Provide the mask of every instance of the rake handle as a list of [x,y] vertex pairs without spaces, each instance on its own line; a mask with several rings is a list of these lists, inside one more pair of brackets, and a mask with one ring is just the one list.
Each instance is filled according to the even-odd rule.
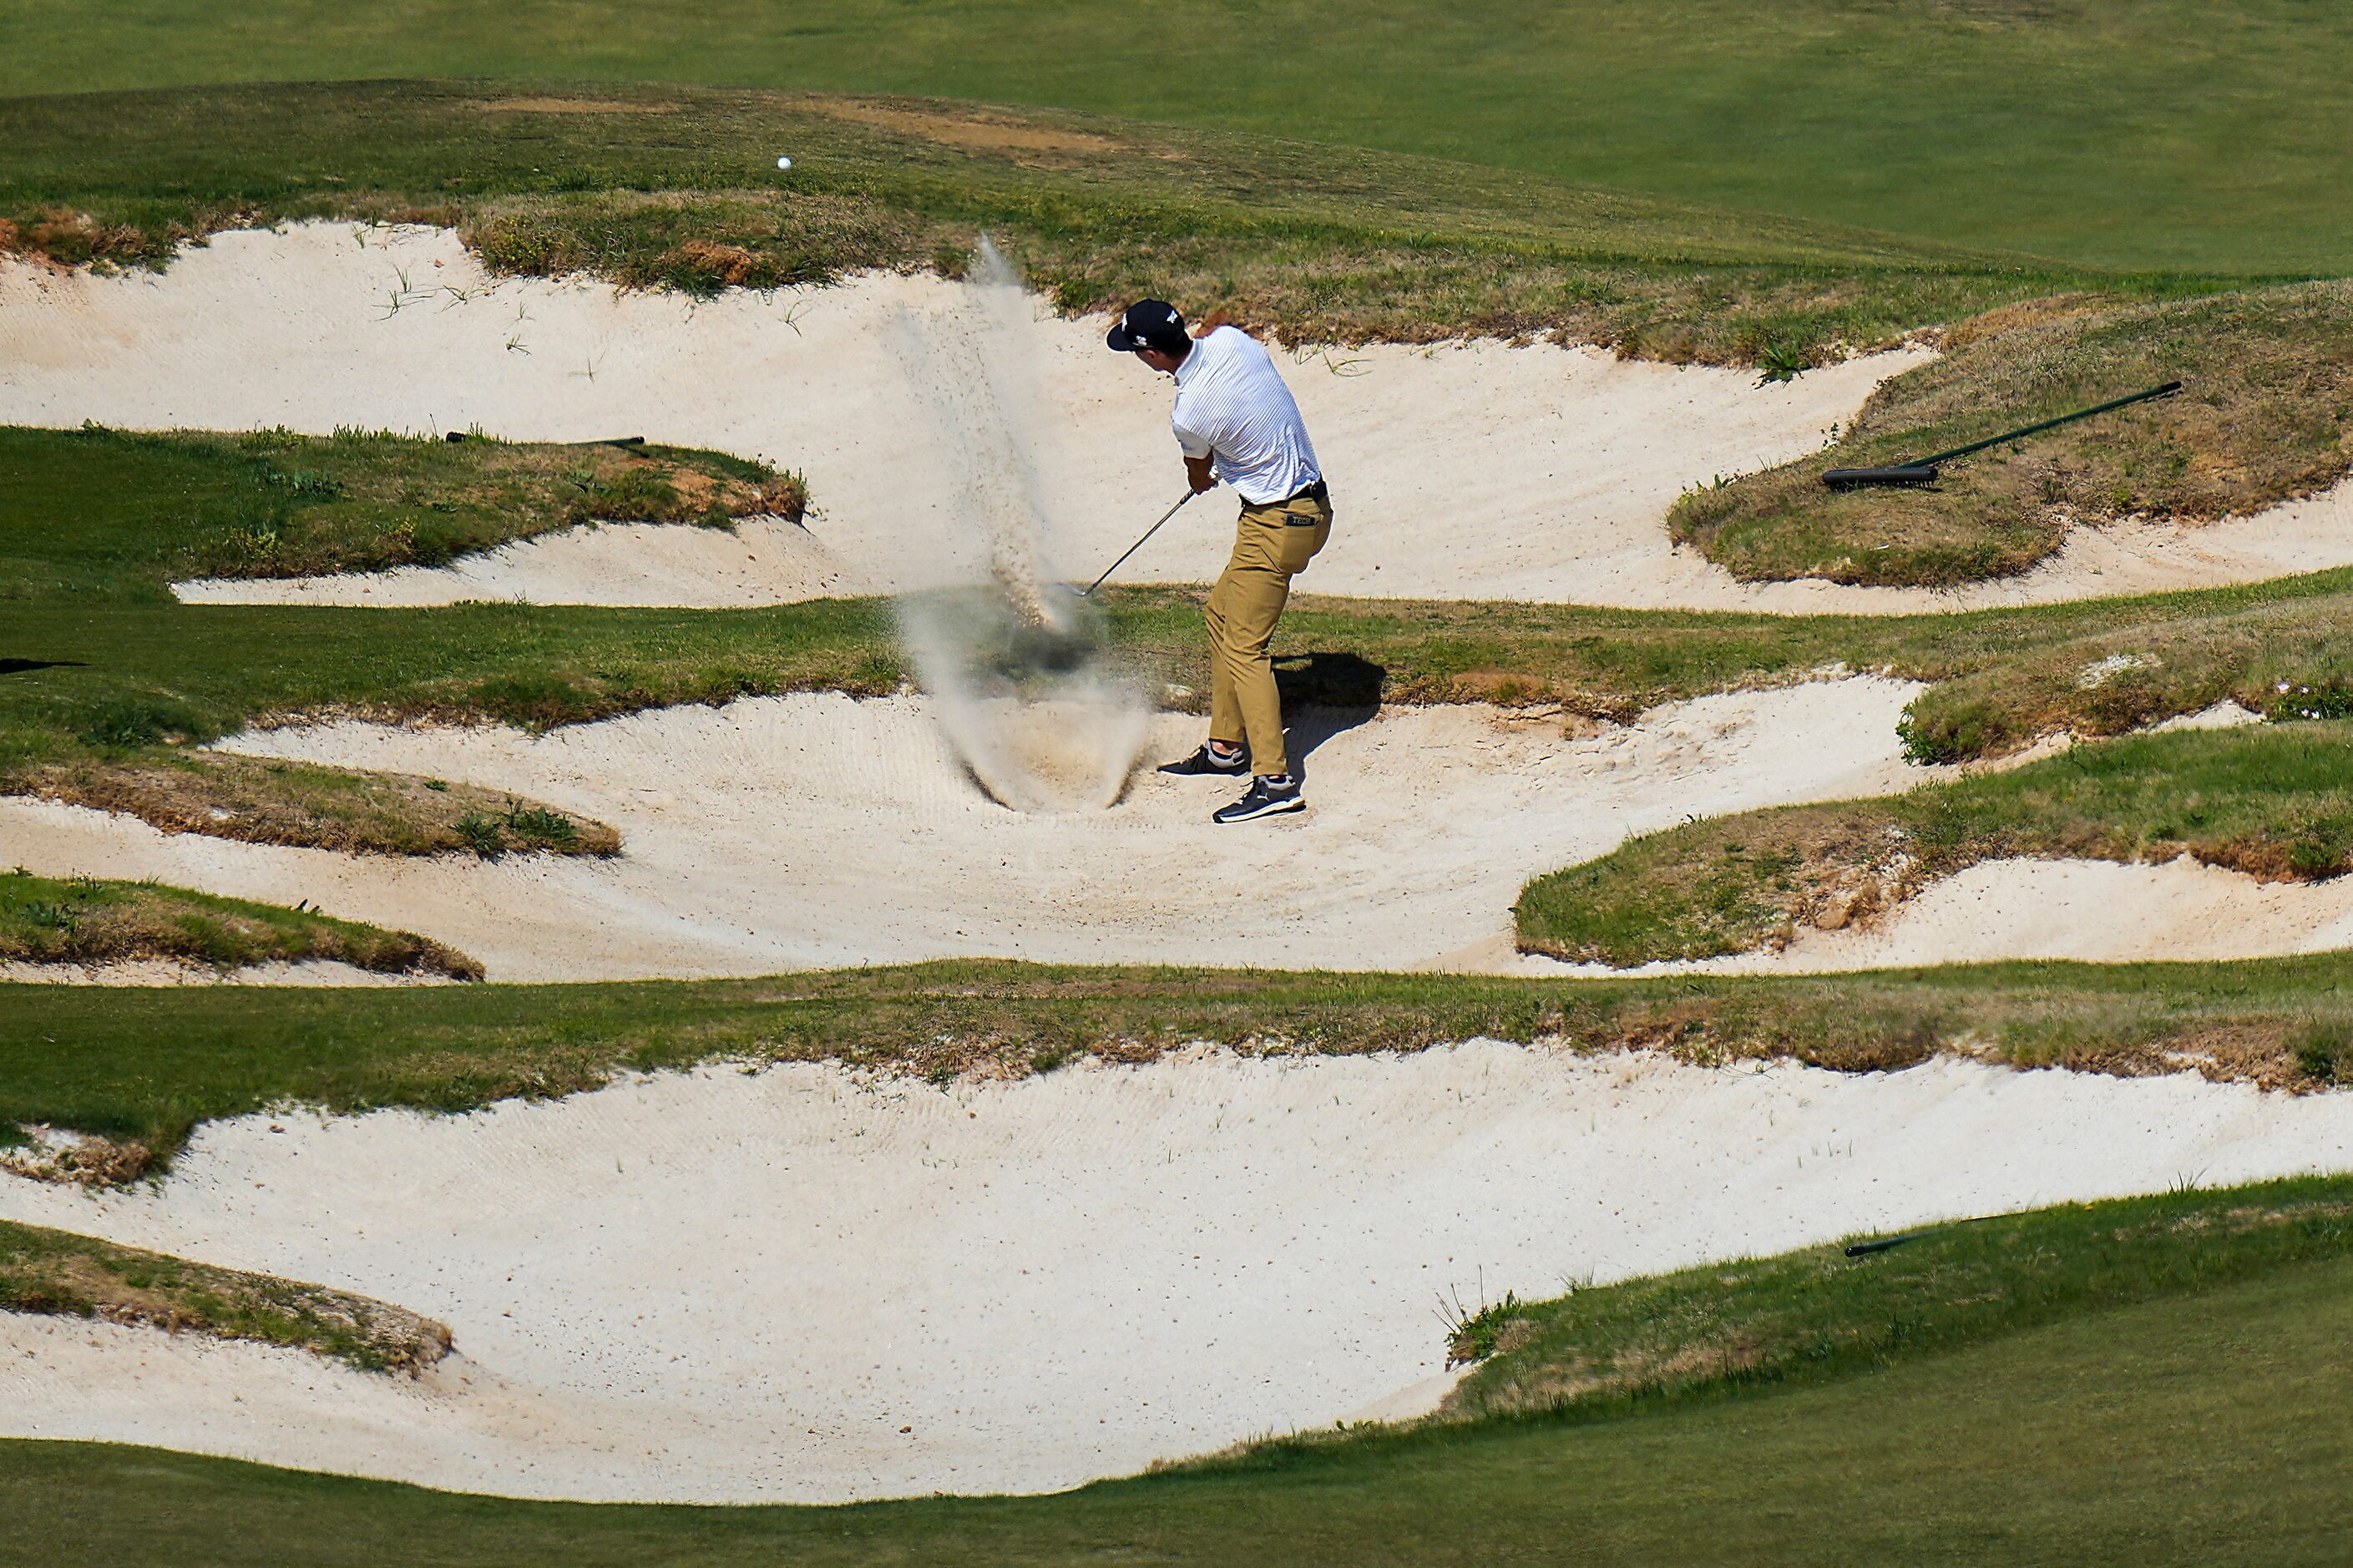
[[2171,395],[2180,390],[2183,384],[2176,379],[2158,387],[2073,412],[1907,463],[1905,467],[1932,468],[1946,461],[2027,436],[2127,405]]

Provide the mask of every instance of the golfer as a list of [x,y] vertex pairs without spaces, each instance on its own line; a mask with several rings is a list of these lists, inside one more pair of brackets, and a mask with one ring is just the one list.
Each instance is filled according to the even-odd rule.
[[1178,310],[1165,301],[1145,299],[1131,306],[1107,336],[1108,346],[1176,379],[1172,425],[1195,494],[1228,482],[1242,498],[1234,550],[1204,609],[1212,657],[1209,740],[1191,755],[1158,770],[1175,775],[1252,776],[1245,795],[1211,814],[1214,821],[1228,825],[1304,808],[1303,789],[1290,769],[1269,646],[1293,578],[1325,544],[1333,520],[1328,493],[1297,405],[1264,348],[1236,327],[1219,326],[1194,340]]

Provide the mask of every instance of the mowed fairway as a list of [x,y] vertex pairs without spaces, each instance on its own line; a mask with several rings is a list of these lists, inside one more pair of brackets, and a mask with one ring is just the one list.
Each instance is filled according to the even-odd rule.
[[2343,1478],[2353,1462],[2353,1363],[2342,1352],[2353,1321],[2353,1266],[2341,1261],[2291,1269],[2246,1284],[2104,1312],[1827,1386],[1569,1428],[1541,1423],[1436,1432],[1103,1485],[1046,1500],[896,1502],[831,1510],[539,1505],[300,1474],[148,1450],[72,1445],[0,1444],[0,1561],[53,1565],[152,1561],[166,1541],[175,1560],[216,1563],[2268,1563],[2339,1562],[2353,1509]]
[[2340,273],[2353,267],[2339,197],[2353,157],[2353,103],[2341,89],[2353,60],[2353,12],[2295,0],[2252,0],[2225,8],[2177,0],[2115,6],[2088,0],[1967,0],[1937,5],[1788,0],[1765,7],[1694,1],[1388,1],[1345,9],[1179,1],[1149,13],[1050,0],[940,5],[809,0],[786,7],[728,0],[693,7],[551,0],[490,7],[416,1],[366,7],[280,0],[227,10],[186,0],[111,0],[69,26],[35,0],[0,2],[0,96],[210,82],[449,76],[563,78],[906,93],[1075,109],[1452,158],[1638,192],[2128,268],[2182,268],[2264,275]]

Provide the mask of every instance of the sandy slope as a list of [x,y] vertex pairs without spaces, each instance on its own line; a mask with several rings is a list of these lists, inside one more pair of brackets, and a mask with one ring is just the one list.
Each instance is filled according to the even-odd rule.
[[[447,231],[320,226],[220,236],[160,277],[58,278],[0,260],[0,422],[324,430],[344,424],[433,431],[473,426],[515,438],[593,439],[631,434],[766,457],[807,472],[821,510],[814,533],[855,581],[883,588],[930,581],[955,547],[953,447],[930,426],[898,314],[935,315],[952,287],[929,278],[865,277],[839,289],[691,301],[578,282],[489,279]],[[2187,530],[2158,524],[2081,533],[2041,572],[1957,595],[1801,584],[1746,587],[1663,536],[1663,511],[1683,489],[1801,455],[1855,411],[1878,380],[1919,362],[1916,354],[1884,354],[1759,389],[1747,373],[1618,362],[1595,353],[1484,342],[1428,349],[1385,347],[1302,355],[1288,373],[1336,488],[1342,531],[1302,585],[1324,593],[1560,600],[1614,605],[1892,612],[2056,599],[2265,577],[2353,561],[2353,489],[2251,518]],[[1039,319],[1034,346],[1048,402],[1036,428],[1062,573],[1081,577],[1117,554],[1181,487],[1166,427],[1166,384],[1102,350],[1099,323]],[[1197,581],[1213,574],[1229,540],[1230,498],[1190,508],[1125,572],[1128,581]]]
[[[1885,793],[1928,775],[1902,763],[1894,724],[1915,686],[1861,679],[1704,699],[1655,710],[1634,726],[1565,740],[1556,722],[1475,707],[1397,709],[1326,734],[1353,715],[1294,715],[1313,808],[1306,815],[1233,830],[1207,821],[1232,784],[1143,775],[1109,812],[1022,816],[991,803],[948,757],[923,701],[808,695],[661,710],[534,737],[507,729],[399,729],[354,723],[247,734],[227,743],[239,752],[408,772],[512,790],[612,824],[626,844],[618,858],[408,861],[161,834],[133,820],[30,799],[0,799],[0,861],[52,874],[129,875],[280,903],[308,900],[335,915],[419,931],[480,958],[497,980],[737,974],[952,956],[1376,969],[1414,966],[1510,931],[1509,908],[1527,876],[1606,852],[1629,834],[1761,805]],[[1147,757],[1177,755],[1198,741],[1199,720],[1161,716]]]
[[227,970],[200,964],[162,960],[137,960],[89,964],[0,961],[0,983],[132,986],[232,984],[317,987],[376,987],[456,984],[442,977],[381,973],[336,961],[267,962]]
[[2274,1097],[2189,1078],[2126,1080],[1942,1062],[1893,1076],[1841,1077],[1790,1066],[1732,1072],[1480,1044],[1399,1058],[1245,1062],[1221,1056],[986,1086],[857,1085],[818,1066],[666,1076],[554,1103],[507,1103],[471,1117],[254,1118],[208,1126],[162,1187],[107,1196],[0,1180],[0,1214],[369,1293],[448,1321],[461,1358],[417,1384],[350,1375],[306,1356],[0,1317],[0,1431],[137,1441],[471,1489],[545,1496],[742,1500],[1058,1487],[1266,1431],[1328,1423],[1438,1369],[1437,1292],[1556,1294],[1567,1279],[1604,1279],[1957,1215],[2353,1163],[2353,1096]]
[[1856,969],[2027,957],[2097,961],[2224,960],[2333,950],[2353,944],[2353,878],[2321,883],[2270,883],[2185,858],[2164,864],[2126,866],[2094,860],[2006,860],[1979,864],[1926,889],[1873,928],[1831,932],[1802,931],[1782,959],[1782,966],[1815,970]]
[[[916,383],[924,357],[900,338],[900,312],[937,313],[955,289],[936,279],[874,276],[832,289],[691,301],[578,282],[490,279],[448,232],[319,226],[221,236],[159,277],[54,278],[0,262],[0,421],[72,426],[86,418],[134,426],[467,428],[522,438],[590,439],[632,434],[768,458],[806,471],[821,510],[815,535],[858,580],[883,588],[928,581],[955,545],[955,448],[936,431]],[[1598,353],[1484,343],[1426,350],[1387,348],[1307,357],[1289,371],[1338,493],[1344,534],[1304,582],[1322,592],[1763,605],[1702,561],[1668,552],[1659,521],[1680,489],[1805,452],[1913,355],[1884,355],[1759,390],[1746,373],[1620,363]],[[1048,407],[1034,412],[1039,458],[1066,575],[1113,558],[1182,488],[1166,422],[1166,384],[1103,350],[1099,324],[1041,319],[1034,343]],[[1198,581],[1215,574],[1231,537],[1229,497],[1190,507],[1132,567],[1129,580]]]
[[1531,955],[1507,960],[1502,945],[1456,956],[1468,968],[1483,957],[1522,974],[1594,977],[1678,973],[1806,973],[2026,959],[2094,962],[2219,961],[2327,952],[2353,946],[2353,878],[2320,883],[2270,883],[2185,858],[2159,865],[2126,865],[2096,860],[2004,859],[1981,863],[1930,886],[1886,915],[1837,932],[1801,928],[1784,951],[1615,970],[1600,965],[1564,964]]
[[558,605],[712,608],[750,607],[864,592],[803,527],[771,519],[751,519],[731,529],[634,523],[583,526],[522,541],[434,568],[408,566],[381,572],[280,579],[213,579],[174,584],[174,591],[187,603],[432,606],[474,600]]

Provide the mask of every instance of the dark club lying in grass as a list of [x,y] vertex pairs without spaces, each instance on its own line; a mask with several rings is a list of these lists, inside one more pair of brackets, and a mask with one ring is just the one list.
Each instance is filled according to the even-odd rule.
[[[1815,456],[1683,497],[1669,520],[1673,534],[1747,581],[1821,577],[1845,584],[1946,587],[2021,574],[2052,555],[2072,530],[2143,515],[2193,522],[2244,514],[2329,488],[2353,467],[2353,285],[2331,282],[2252,289],[2218,297],[2129,306],[2104,295],[2062,297],[1995,313],[1947,332],[1941,359],[1882,384],[1841,438]],[[2182,393],[2006,444],[1951,464],[1930,489],[1825,490],[1819,481],[1826,470],[1877,467],[1970,441],[2174,378],[2187,382]]]

